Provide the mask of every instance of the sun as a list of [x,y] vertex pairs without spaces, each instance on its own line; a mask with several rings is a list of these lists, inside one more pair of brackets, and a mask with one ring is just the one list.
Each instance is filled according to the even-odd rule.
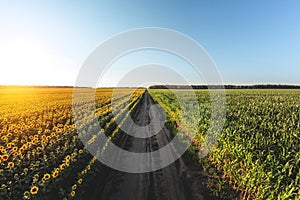
[[49,65],[50,55],[44,47],[36,41],[26,39],[18,38],[14,38],[12,39],[0,42],[0,64],[1,68],[0,79],[0,84],[9,85],[32,85],[37,84],[40,80],[40,76],[43,71],[43,66]]

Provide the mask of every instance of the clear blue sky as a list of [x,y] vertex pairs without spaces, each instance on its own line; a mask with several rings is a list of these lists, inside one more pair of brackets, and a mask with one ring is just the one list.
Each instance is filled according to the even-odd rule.
[[[217,66],[225,83],[230,84],[246,84],[265,83],[300,84],[300,1],[275,1],[219,1],[215,0],[203,1],[107,1],[6,1],[0,1],[0,84],[73,85],[77,74],[81,65],[90,53],[103,41],[119,33],[133,28],[152,27],[160,27],[174,29],[190,36],[205,48],[212,58]],[[112,82],[117,77],[111,77]]]

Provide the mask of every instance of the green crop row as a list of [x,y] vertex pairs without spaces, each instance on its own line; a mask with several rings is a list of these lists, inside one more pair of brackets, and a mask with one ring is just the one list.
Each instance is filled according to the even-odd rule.
[[[300,199],[300,90],[226,90],[227,103],[226,108],[226,121],[217,143],[207,157],[216,167],[219,171],[223,173],[223,177],[231,184],[233,188],[241,192],[244,199]],[[200,148],[207,131],[213,121],[210,119],[211,111],[211,100],[208,91],[204,90],[194,90],[199,101],[200,117],[196,119],[180,122],[181,125],[190,126],[190,133],[193,137],[193,142]],[[150,93],[154,100],[160,104],[175,121],[179,119],[188,119],[184,117],[180,118],[180,115],[186,115],[181,112],[179,103],[176,99],[176,95],[183,96],[187,103],[189,99],[187,91],[177,91],[176,94],[168,90],[150,90]],[[190,106],[190,112],[196,112]]]

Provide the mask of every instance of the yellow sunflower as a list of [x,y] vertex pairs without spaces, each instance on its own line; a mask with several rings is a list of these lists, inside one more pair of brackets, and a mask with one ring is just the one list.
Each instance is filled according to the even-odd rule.
[[74,152],[74,153],[71,154],[71,157],[74,158],[78,155]]
[[51,175],[47,173],[48,174],[44,174],[43,179],[45,181],[49,180],[51,177]]
[[76,190],[77,189],[77,185],[75,183],[72,187],[72,190]]
[[11,145],[13,144],[9,143],[5,146],[9,149],[13,146]]
[[71,156],[69,155],[67,155],[66,158],[67,161],[71,159]]
[[60,169],[62,172],[65,168],[65,164],[64,163],[60,165]]
[[8,162],[8,165],[7,166],[12,169],[14,166],[14,162]]
[[52,176],[54,179],[57,178],[57,177],[59,173],[58,171],[54,171],[56,172],[52,173]]
[[76,193],[74,192],[76,191],[73,191],[69,194],[73,197],[74,197]]
[[31,186],[30,192],[33,196],[34,195],[38,193],[39,188],[37,186],[33,186],[32,188]]
[[5,155],[2,155],[2,159],[3,161],[7,161],[9,157],[7,154],[3,154]]

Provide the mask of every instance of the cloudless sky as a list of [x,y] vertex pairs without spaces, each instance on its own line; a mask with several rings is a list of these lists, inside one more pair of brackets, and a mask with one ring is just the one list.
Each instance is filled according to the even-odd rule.
[[[294,0],[278,1],[274,0],[266,1],[219,1],[215,0],[203,1],[115,1],[111,0],[103,1],[41,1],[31,0],[23,1],[0,1],[0,84],[53,85],[74,85],[77,75],[82,64],[91,52],[104,41],[117,34],[134,28],[151,27],[159,27],[173,29],[189,36],[205,48],[215,63],[225,84],[246,84],[267,83],[300,84],[300,1]],[[112,84],[121,78],[112,74],[107,84]],[[126,64],[122,69],[116,67],[116,75],[118,70],[126,70]]]

